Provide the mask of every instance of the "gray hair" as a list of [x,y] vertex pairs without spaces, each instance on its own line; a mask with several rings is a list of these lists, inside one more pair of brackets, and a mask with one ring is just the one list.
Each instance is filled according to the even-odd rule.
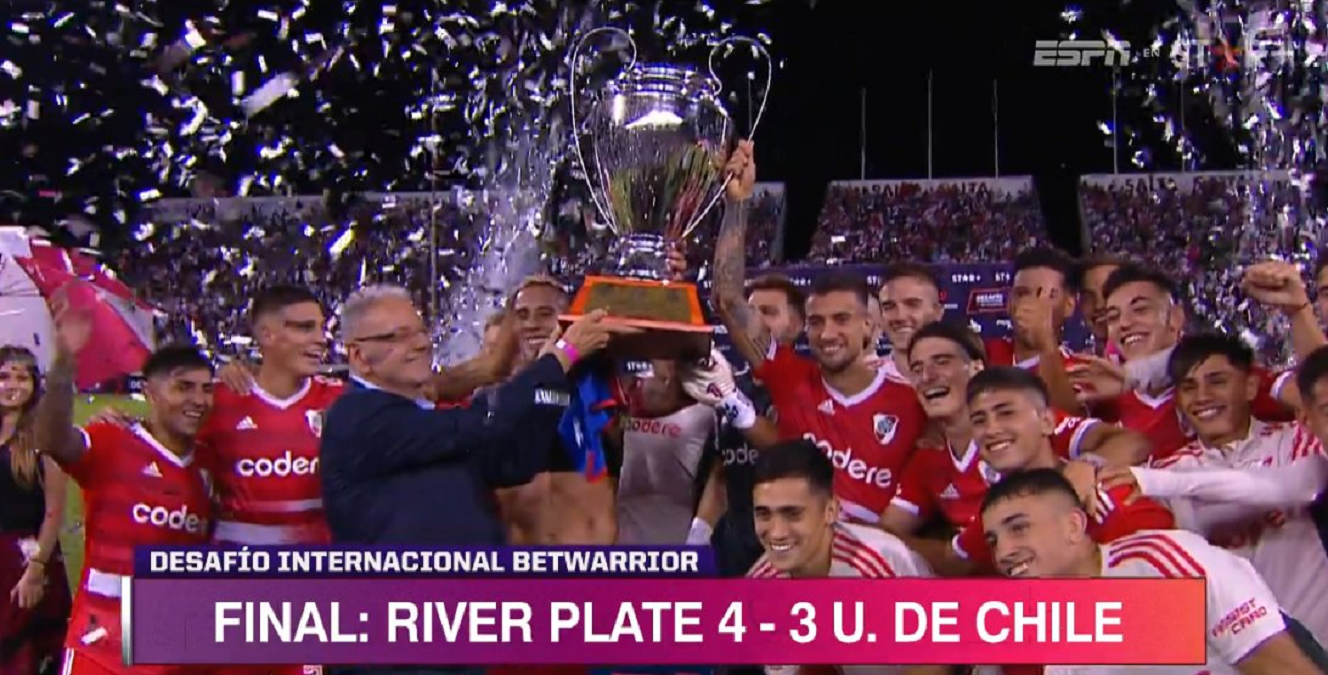
[[374,306],[385,300],[398,299],[413,303],[413,297],[405,288],[393,285],[382,284],[368,286],[360,289],[351,294],[341,307],[339,317],[340,333],[343,344],[347,343],[357,332],[358,328],[364,317]]

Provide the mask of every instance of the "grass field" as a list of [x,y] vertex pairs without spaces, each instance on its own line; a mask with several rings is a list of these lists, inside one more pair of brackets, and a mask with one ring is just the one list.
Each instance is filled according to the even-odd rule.
[[[77,487],[71,483],[66,507],[65,524],[61,538],[62,547],[71,584],[76,586],[80,578],[83,562],[85,528],[83,518],[82,500]],[[144,413],[147,407],[142,400],[128,396],[80,396],[76,403],[75,414],[75,422],[81,425],[99,410],[107,406],[113,406],[135,413]]]

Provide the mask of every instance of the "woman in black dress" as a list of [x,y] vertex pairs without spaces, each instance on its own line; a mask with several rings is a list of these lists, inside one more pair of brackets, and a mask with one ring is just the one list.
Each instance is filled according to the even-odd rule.
[[0,593],[0,661],[0,675],[33,675],[59,672],[60,657],[71,606],[71,594],[57,538],[62,527],[67,478],[52,461],[38,454],[32,428],[35,409],[41,393],[37,361],[31,352],[21,347],[0,346]]

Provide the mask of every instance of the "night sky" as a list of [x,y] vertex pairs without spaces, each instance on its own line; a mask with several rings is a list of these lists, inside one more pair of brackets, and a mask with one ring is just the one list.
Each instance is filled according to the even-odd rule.
[[[866,178],[926,178],[928,173],[928,77],[932,78],[933,177],[983,177],[997,174],[995,145],[999,142],[999,175],[1033,175],[1054,241],[1077,249],[1076,176],[1113,171],[1113,153],[1097,124],[1112,120],[1112,70],[1106,67],[1052,68],[1032,66],[1035,41],[1067,37],[1073,27],[1085,38],[1099,37],[1104,28],[1142,48],[1165,18],[1178,13],[1174,3],[1157,0],[1090,0],[1076,4],[1082,15],[1072,27],[1064,17],[1067,0],[1012,0],[945,2],[910,0],[816,0],[771,0],[754,4],[739,0],[708,0],[721,16],[734,18],[740,34],[770,33],[778,69],[766,117],[757,133],[759,178],[788,184],[789,253],[804,252],[829,180],[860,178],[862,92],[866,90]],[[119,56],[106,40],[84,40],[50,43],[17,50],[13,38],[6,54],[25,68],[25,80],[2,80],[8,96],[35,83],[53,91],[82,88],[94,65],[104,71],[83,101],[91,114],[113,109],[94,134],[72,126],[66,117],[49,113],[31,124],[6,130],[0,143],[0,200],[12,222],[42,223],[79,210],[86,196],[118,180],[120,196],[159,186],[164,196],[184,196],[178,186],[159,183],[140,161],[121,160],[103,149],[130,145],[145,137],[142,81],[144,62]],[[348,74],[343,70],[318,84],[330,100],[331,117],[313,117],[312,96],[280,103],[258,120],[291,133],[304,133],[317,148],[323,137],[390,156],[404,156],[411,135],[394,126],[425,85],[394,72],[376,78]],[[1140,102],[1138,82],[1149,81],[1147,63],[1124,68],[1119,106],[1120,127],[1135,134],[1120,152],[1121,171],[1139,171],[1129,160],[1141,147],[1152,151],[1152,170],[1179,170],[1180,161],[1159,138]],[[316,161],[303,177],[291,174],[299,192],[381,190],[394,175],[389,162],[363,181],[357,163]],[[1203,100],[1193,97],[1186,116],[1206,159],[1194,168],[1237,169],[1224,135],[1204,119]],[[299,0],[236,0],[225,4],[228,13],[252,21],[259,6],[286,16]],[[194,4],[157,3],[161,35],[177,35]],[[222,166],[203,165],[233,183],[250,169],[241,159],[254,148],[240,144]],[[187,81],[215,95],[230,91],[225,80],[202,71]],[[750,63],[735,59],[727,68],[726,86],[741,93]],[[634,17],[645,58],[651,58],[649,12]],[[59,181],[74,156],[97,164],[76,179]],[[281,52],[260,41],[250,52],[237,52],[242,63]],[[417,184],[399,189],[449,188],[447,175],[436,185],[425,175],[405,177]],[[696,0],[657,0],[664,6],[698,15]],[[41,190],[66,192],[64,201],[46,206],[33,197]],[[490,8],[492,0],[453,0],[444,7]],[[111,232],[125,228],[102,211],[94,218]],[[369,21],[381,10],[374,2],[356,4]],[[473,142],[468,129],[451,129],[449,140]],[[999,135],[993,113],[993,87],[999,90]],[[61,45],[63,59],[50,59],[51,45]],[[292,65],[272,56],[273,71]],[[307,134],[312,125],[324,125],[326,134]],[[738,107],[734,118],[744,121],[749,112]],[[335,15],[337,4],[316,5]],[[159,116],[165,98],[154,101]]]
[[[1096,123],[1112,119],[1112,71],[1107,68],[1049,68],[1032,66],[1035,40],[1064,38],[1071,26],[1060,16],[1066,2],[1037,0],[972,3],[822,0],[812,9],[802,0],[778,0],[783,3],[771,31],[787,62],[770,100],[769,124],[757,132],[760,179],[788,182],[790,251],[804,251],[828,181],[860,178],[861,90],[867,90],[866,178],[875,179],[927,177],[927,81],[932,75],[932,156],[934,177],[982,177],[996,175],[993,81],[999,93],[999,174],[1004,176],[1033,175],[1054,241],[1075,249],[1078,244],[1078,216],[1074,190],[1079,174],[1112,172],[1113,155]],[[1163,18],[1176,10],[1169,2],[1129,3],[1108,0],[1078,4],[1085,11],[1081,26],[1112,26],[1115,34],[1142,46]],[[1146,117],[1127,85],[1118,102],[1120,124],[1148,132]],[[1179,161],[1159,139],[1142,139],[1156,150],[1154,166],[1157,170],[1179,170]],[[1121,149],[1120,171],[1140,171],[1128,162],[1133,149]],[[1233,168],[1214,158],[1206,168]],[[1080,37],[1098,36],[1088,29]]]

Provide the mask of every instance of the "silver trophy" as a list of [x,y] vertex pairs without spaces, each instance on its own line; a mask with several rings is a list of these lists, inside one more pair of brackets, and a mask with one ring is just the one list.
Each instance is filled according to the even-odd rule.
[[[711,329],[705,323],[695,285],[670,281],[667,257],[670,247],[685,240],[722,197],[729,177],[724,168],[733,140],[733,122],[719,99],[723,86],[714,69],[717,56],[737,44],[748,44],[765,63],[767,80],[752,128],[753,133],[765,109],[773,67],[769,54],[758,41],[737,36],[718,43],[710,52],[708,76],[689,66],[636,63],[636,45],[624,30],[601,27],[584,34],[570,52],[573,77],[571,96],[574,152],[584,169],[593,203],[614,238],[604,276],[588,276],[566,318],[570,319],[598,308],[606,308],[612,317],[648,329],[653,352],[668,356],[708,347]],[[594,95],[588,118],[580,120],[575,78],[581,50],[592,36],[611,32],[624,38],[632,49],[632,61],[620,75]],[[681,340],[658,340],[660,332],[694,334]],[[582,147],[581,137],[588,137],[589,157]],[[644,345],[629,350],[641,356]]]

